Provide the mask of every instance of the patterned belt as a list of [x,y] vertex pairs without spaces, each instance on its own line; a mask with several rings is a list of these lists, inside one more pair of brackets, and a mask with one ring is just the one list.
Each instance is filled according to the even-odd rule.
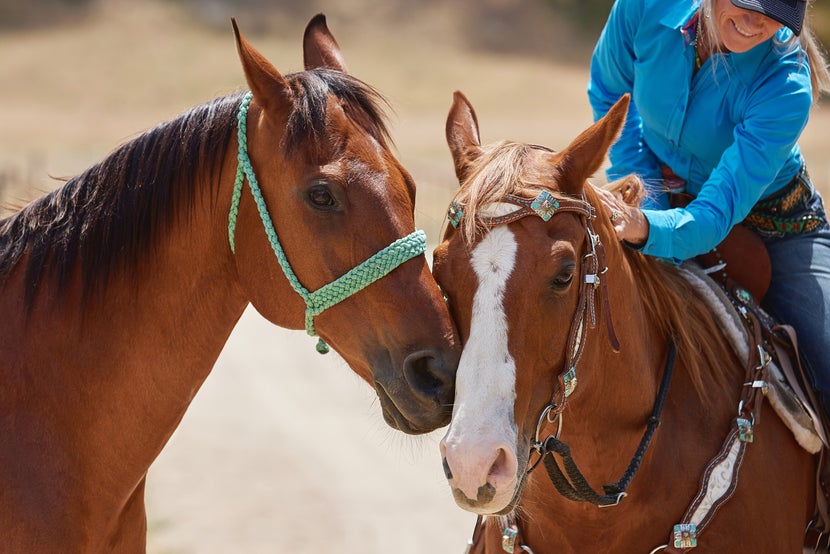
[[816,230],[824,224],[826,219],[822,213],[806,209],[813,195],[813,191],[806,168],[802,168],[792,181],[779,192],[768,198],[759,201],[745,219],[743,223],[763,236],[780,236],[805,233]]

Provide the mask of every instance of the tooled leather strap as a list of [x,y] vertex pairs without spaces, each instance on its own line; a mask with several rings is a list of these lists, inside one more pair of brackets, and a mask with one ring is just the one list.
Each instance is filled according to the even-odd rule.
[[581,279],[576,311],[570,327],[566,349],[566,369],[558,375],[559,390],[553,402],[557,407],[556,412],[564,410],[565,400],[576,387],[576,377],[575,370],[583,351],[586,322],[591,329],[596,328],[597,320],[596,312],[597,304],[596,294],[601,294],[601,304],[609,341],[613,350],[619,353],[620,345],[614,328],[610,310],[610,304],[605,275],[607,271],[604,248],[598,234],[594,230],[592,222],[588,219],[585,224],[588,237],[587,253],[583,257]]
[[[611,314],[609,296],[607,292],[607,280],[603,278],[600,284],[603,309],[606,327],[609,339],[612,349],[616,352],[620,352],[620,344],[613,325]],[[601,267],[600,273],[604,274],[607,270],[605,252],[602,242],[597,237],[597,241],[594,246],[597,254],[598,267]],[[591,233],[598,237],[594,232],[592,224],[588,221],[587,225]]]
[[669,543],[656,551],[684,553],[696,547],[698,539],[719,510],[734,494],[738,481],[738,476],[747,446],[754,441],[754,427],[760,420],[763,397],[767,387],[769,356],[763,347],[761,323],[752,311],[738,308],[746,325],[749,342],[749,355],[746,363],[744,384],[738,408],[738,416],[720,451],[707,465],[697,494],[688,507],[681,521],[672,528]]
[[489,227],[505,225],[531,215],[537,215],[546,222],[558,212],[570,212],[580,214],[591,220],[594,216],[593,207],[587,202],[581,199],[557,198],[547,191],[543,190],[535,198],[531,199],[509,194],[500,200],[520,207],[516,210],[502,216],[484,217],[479,217],[480,222]]

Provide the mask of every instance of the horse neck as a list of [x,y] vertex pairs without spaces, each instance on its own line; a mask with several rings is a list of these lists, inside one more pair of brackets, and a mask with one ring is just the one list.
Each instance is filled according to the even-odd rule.
[[[148,249],[133,271],[113,274],[103,291],[88,298],[76,265],[65,291],[58,297],[51,292],[47,273],[26,317],[0,317],[0,353],[9,362],[0,366],[0,381],[15,384],[16,404],[18,429],[9,429],[10,437],[0,436],[7,445],[17,435],[41,434],[35,442],[42,448],[67,453],[66,459],[52,464],[66,463],[74,467],[54,467],[48,471],[78,476],[75,486],[105,479],[104,488],[117,498],[136,484],[171,435],[195,394],[211,369],[247,302],[237,283],[227,237],[227,206],[231,195],[234,151],[226,151],[218,202],[214,199],[215,183],[200,182],[190,212],[177,215],[156,246]],[[21,301],[25,268],[17,268],[0,298],[0,313],[22,314]],[[0,412],[9,413],[10,407],[0,404]],[[20,444],[22,459],[26,459],[25,445]],[[27,420],[33,427],[23,430]]]

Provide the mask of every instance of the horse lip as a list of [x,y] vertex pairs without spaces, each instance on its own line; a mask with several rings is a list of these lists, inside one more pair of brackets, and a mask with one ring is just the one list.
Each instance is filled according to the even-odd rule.
[[392,427],[408,434],[414,435],[428,433],[449,424],[452,412],[452,399],[448,402],[443,402],[440,395],[432,395],[427,398],[415,394],[411,389],[412,385],[401,375],[396,375],[388,351],[375,358],[371,372],[374,377],[374,387],[380,402],[385,421]]
[[[440,423],[433,426],[429,424],[425,426],[409,418],[400,410],[386,390],[381,382],[375,380],[375,390],[380,402],[384,419],[391,427],[410,435],[416,435],[428,433],[440,427]],[[448,415],[445,419],[449,420]]]
[[492,501],[495,495],[495,491],[489,483],[479,488],[477,499],[469,499],[459,488],[451,487],[452,494],[457,504],[464,509],[482,515],[507,515],[514,512],[519,502],[524,485],[524,477],[522,477],[516,488],[512,497],[506,506],[499,510],[487,509],[486,504]]

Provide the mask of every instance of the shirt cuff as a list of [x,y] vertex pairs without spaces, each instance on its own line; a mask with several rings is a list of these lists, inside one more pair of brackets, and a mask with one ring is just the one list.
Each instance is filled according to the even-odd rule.
[[673,214],[671,210],[657,210],[643,209],[642,212],[649,223],[649,234],[645,244],[638,250],[645,254],[661,258],[675,264],[679,264],[683,261],[673,256],[672,237],[674,227]]

